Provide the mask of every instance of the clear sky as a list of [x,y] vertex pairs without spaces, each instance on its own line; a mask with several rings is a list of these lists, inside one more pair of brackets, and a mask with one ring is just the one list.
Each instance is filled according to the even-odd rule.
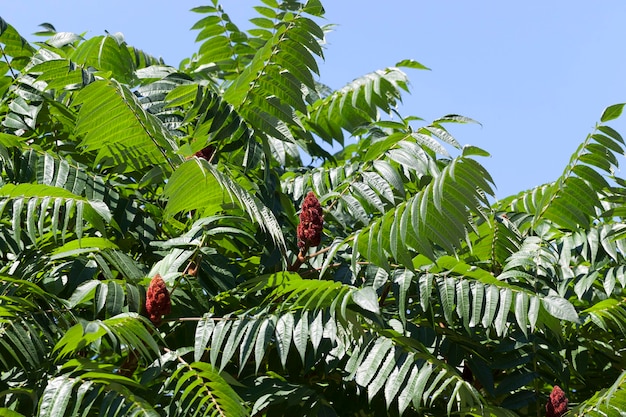
[[[336,89],[365,73],[392,65],[405,58],[415,59],[433,70],[429,71],[408,70],[412,93],[405,97],[401,113],[421,117],[428,121],[450,113],[460,114],[478,120],[482,125],[452,126],[451,131],[460,143],[476,145],[490,152],[492,156],[481,160],[496,181],[498,199],[555,179],[561,174],[571,155],[591,131],[606,106],[626,101],[626,0],[565,0],[512,2],[491,0],[460,1],[390,0],[384,2],[369,0],[323,0],[327,22],[337,25],[327,38],[328,43],[321,69],[320,81]],[[202,16],[188,11],[193,7],[211,3],[181,0],[176,2],[133,0],[103,2],[90,0],[2,0],[0,15],[30,41],[42,22],[52,23],[58,31],[85,32],[88,37],[110,32],[123,32],[128,43],[164,59],[174,66],[197,49],[191,27]],[[253,7],[261,2],[249,0],[222,0],[222,5],[241,29],[249,27],[246,20],[254,15]],[[611,124],[626,137],[626,118]]]

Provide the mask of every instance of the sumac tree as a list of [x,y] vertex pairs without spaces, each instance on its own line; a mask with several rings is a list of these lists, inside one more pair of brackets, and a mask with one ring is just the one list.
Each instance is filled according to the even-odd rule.
[[619,415],[626,401],[623,388],[626,321],[625,207],[626,182],[614,175],[625,141],[608,123],[620,115],[623,104],[609,106],[554,182],[493,202],[493,181],[479,161],[489,153],[474,146],[461,147],[445,126],[473,121],[460,115],[445,115],[429,123],[399,113],[397,105],[408,88],[407,71],[425,67],[409,59],[365,75],[334,92],[322,84],[317,62],[323,58],[323,8],[319,1],[261,0],[251,30],[240,30],[216,0],[197,9],[198,52],[175,68],[126,43],[120,35],[105,34],[87,39],[49,27],[49,39],[30,44],[8,23],[0,18],[0,414],[12,416],[175,415],[462,415],[485,416],[544,415],[550,400],[553,413],[569,406],[572,415]]

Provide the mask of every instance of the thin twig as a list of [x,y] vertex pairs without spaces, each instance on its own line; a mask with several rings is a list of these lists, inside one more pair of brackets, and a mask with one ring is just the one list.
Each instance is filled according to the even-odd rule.
[[3,49],[0,45],[0,50],[2,54],[2,55],[6,62],[8,66],[13,79],[16,79],[17,77],[17,76],[12,67],[8,57],[5,52],[4,47]]
[[233,321],[241,319],[240,317],[208,317],[210,318],[202,317],[181,317],[177,318],[173,318],[165,319],[162,321],[167,322],[197,322],[202,320],[223,321]]
[[292,265],[288,267],[288,271],[294,272],[298,270],[303,263],[307,261],[307,257],[304,254],[304,249],[303,249],[299,251],[299,252],[296,259]]
[[391,288],[391,283],[389,280],[385,285],[385,286],[379,299],[379,307],[381,308],[383,307],[387,297]]

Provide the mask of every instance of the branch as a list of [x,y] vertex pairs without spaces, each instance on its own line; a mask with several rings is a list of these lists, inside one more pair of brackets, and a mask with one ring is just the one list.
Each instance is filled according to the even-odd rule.
[[17,77],[17,76],[12,67],[8,57],[5,52],[4,50],[5,49],[0,46],[0,50],[2,55],[6,62],[8,66],[13,79],[16,79]]

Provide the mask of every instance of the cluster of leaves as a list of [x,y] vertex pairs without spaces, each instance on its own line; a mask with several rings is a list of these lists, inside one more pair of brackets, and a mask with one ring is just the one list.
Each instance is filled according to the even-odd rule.
[[[473,120],[450,114],[430,123],[400,115],[396,108],[409,84],[405,70],[426,68],[411,59],[366,75],[333,92],[317,80],[326,29],[318,25],[324,11],[319,1],[262,0],[250,30],[240,30],[217,2],[196,8],[199,52],[175,68],[127,44],[119,33],[85,38],[46,26],[45,41],[30,43],[0,17],[0,414],[13,416],[114,415],[152,416],[167,415],[437,415],[508,416],[541,414],[554,384],[566,392],[573,415],[618,415],[624,407],[624,362],[626,323],[626,234],[623,224],[626,181],[614,176],[625,142],[607,123],[620,116],[624,105],[609,106],[556,181],[493,203],[493,180],[478,160],[488,152],[458,143],[445,126]],[[325,216],[321,246],[298,248],[298,209],[311,191],[319,198]],[[169,292],[168,315],[150,320],[145,308],[146,287],[159,274]],[[333,156],[321,142],[341,148]]]

